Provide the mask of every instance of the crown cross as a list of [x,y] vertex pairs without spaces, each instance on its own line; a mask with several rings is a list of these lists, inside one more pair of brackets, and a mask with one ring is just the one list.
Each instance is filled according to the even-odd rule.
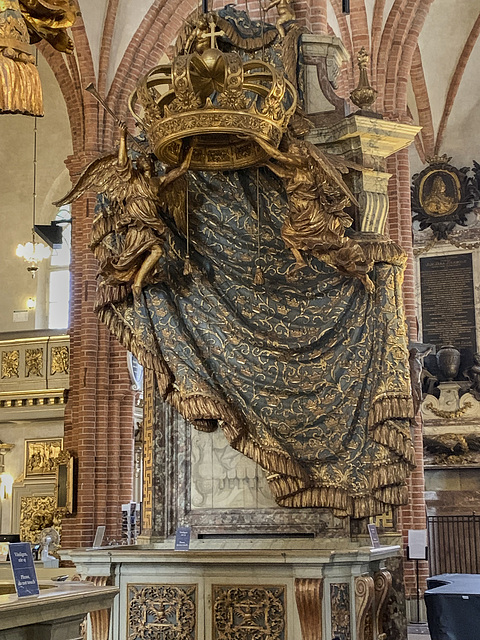
[[226,34],[221,30],[217,31],[217,26],[214,20],[210,18],[209,23],[209,30],[204,37],[210,39],[210,48],[217,48],[217,44],[216,39]]

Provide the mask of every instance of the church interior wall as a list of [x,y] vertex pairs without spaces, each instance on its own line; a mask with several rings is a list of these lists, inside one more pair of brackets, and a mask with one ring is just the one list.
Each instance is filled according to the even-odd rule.
[[[418,289],[415,283],[410,204],[410,177],[425,166],[425,156],[434,151],[436,135],[445,112],[449,115],[440,150],[452,156],[456,167],[466,166],[479,159],[477,133],[480,129],[478,66],[480,46],[475,39],[469,52],[463,49],[478,20],[478,6],[469,0],[414,2],[418,16],[409,15],[419,46],[404,25],[395,32],[387,16],[399,4],[393,0],[387,2],[382,15],[378,15],[378,4],[367,0],[364,13],[355,7],[348,19],[339,12],[340,3],[321,0],[317,3],[328,19],[328,31],[343,38],[352,58],[339,83],[345,95],[353,88],[355,77],[354,53],[365,43],[381,52],[372,65],[372,84],[378,88],[380,109],[393,119],[408,121],[407,103],[414,122],[423,126],[420,143],[388,160],[388,171],[394,175],[390,192],[389,234],[411,253],[405,279],[404,292],[412,340],[416,338]],[[175,35],[195,4],[120,0],[115,14],[109,13],[106,1],[80,0],[84,16],[76,30],[76,56],[68,72],[61,56],[46,53],[39,63],[45,98],[45,117],[38,120],[38,222],[46,224],[57,214],[50,202],[65,191],[70,178],[63,160],[68,157],[68,170],[73,178],[97,153],[112,150],[118,133],[114,124],[80,87],[97,80],[111,107],[122,117],[126,117],[125,101],[139,75],[169,51]],[[98,323],[92,309],[96,265],[87,250],[94,200],[91,196],[74,205],[75,219],[72,346],[72,396],[66,412],[65,445],[80,454],[84,502],[78,517],[65,526],[65,540],[71,545],[90,542],[95,526],[107,522],[114,537],[119,528],[118,502],[130,499],[132,483],[121,477],[133,466],[133,404],[124,351]],[[6,332],[46,328],[44,266],[34,281],[14,253],[17,244],[30,239],[31,215],[33,119],[5,115],[0,118],[0,164],[4,181],[1,200],[0,275],[4,302],[0,307],[0,330]],[[432,513],[441,505],[441,511],[480,508],[480,490],[475,469],[427,469],[423,478],[421,423],[416,428],[417,469],[410,482],[411,504],[399,515],[403,530],[425,527],[424,490]],[[0,424],[0,440],[16,444],[5,460],[15,478],[22,476],[23,440],[64,435],[62,420],[22,425]],[[29,311],[27,323],[12,323],[13,311],[24,309],[28,297],[37,298],[37,311]],[[421,82],[408,80],[411,60],[421,68],[427,91],[421,93]],[[219,484],[237,481],[218,469],[212,465],[212,478]],[[306,3],[297,2],[298,14],[308,23]],[[414,570],[407,566],[411,594],[415,593]],[[448,93],[454,78],[460,80],[457,94]],[[96,454],[99,464],[92,477],[92,461]],[[210,491],[205,497],[198,492],[198,500],[214,500]],[[115,482],[124,482],[117,499]],[[2,509],[2,523],[6,523],[6,509]],[[254,467],[243,470],[247,478]],[[210,442],[212,458],[216,444]],[[480,313],[476,325],[480,331]]]

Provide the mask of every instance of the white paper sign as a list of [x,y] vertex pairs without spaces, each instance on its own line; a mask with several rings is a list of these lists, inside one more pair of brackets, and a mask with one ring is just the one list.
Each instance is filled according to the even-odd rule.
[[409,551],[408,555],[409,559],[426,560],[427,534],[427,530],[408,530],[408,545]]

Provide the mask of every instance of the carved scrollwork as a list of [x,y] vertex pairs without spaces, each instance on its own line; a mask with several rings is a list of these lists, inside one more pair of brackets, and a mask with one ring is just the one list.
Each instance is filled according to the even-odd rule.
[[214,615],[214,640],[264,640],[285,640],[285,586],[245,586],[241,587],[219,586],[213,586]]
[[357,640],[367,640],[366,629],[366,623],[368,614],[371,612],[374,598],[374,579],[370,576],[358,576],[355,581],[355,602],[356,620]]
[[383,569],[375,573],[374,578],[375,598],[375,602],[374,637],[378,640],[386,640],[386,636],[383,632],[383,619],[385,611],[387,596],[392,584],[392,577],[389,571],[385,569]]

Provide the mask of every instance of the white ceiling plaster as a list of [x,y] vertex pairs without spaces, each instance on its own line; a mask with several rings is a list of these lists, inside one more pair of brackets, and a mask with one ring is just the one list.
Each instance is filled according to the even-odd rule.
[[110,61],[107,77],[107,92],[115,76],[116,71],[129,44],[132,38],[152,4],[154,0],[120,0],[116,18],[111,50]]
[[340,31],[337,18],[334,10],[330,2],[327,2],[327,21],[329,25],[330,25],[334,32],[337,37],[340,37]]
[[79,4],[89,43],[93,60],[96,77],[98,78],[99,59],[102,35],[103,31],[104,19],[108,0],[79,0]]
[[480,2],[471,0],[434,0],[419,38],[419,43],[431,106],[434,125],[436,132],[444,108],[446,95],[459,57],[480,9]]

